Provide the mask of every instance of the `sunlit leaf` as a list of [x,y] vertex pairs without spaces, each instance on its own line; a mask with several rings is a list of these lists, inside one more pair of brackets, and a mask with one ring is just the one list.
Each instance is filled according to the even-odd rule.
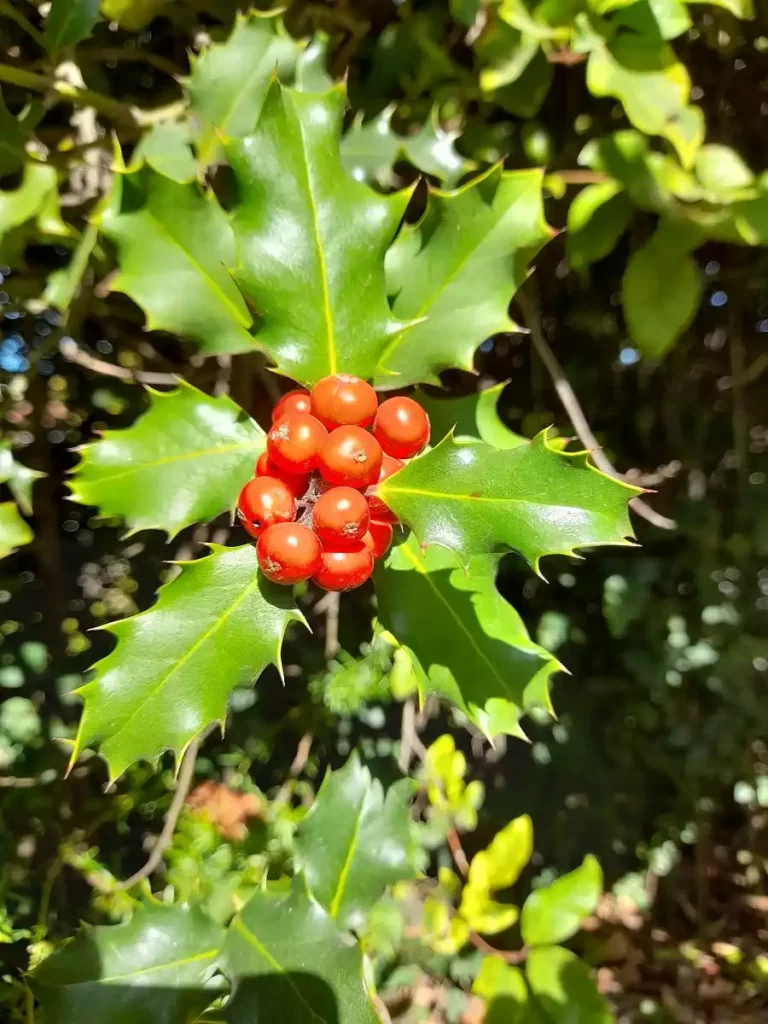
[[485,1020],[486,1024],[523,1024],[527,1010],[528,992],[523,973],[518,967],[506,963],[498,956],[487,956],[483,960],[472,987],[472,992],[486,1000],[488,1007]]
[[10,442],[0,442],[0,483],[7,483],[15,500],[24,514],[29,516],[32,512],[32,488],[34,481],[46,475],[22,464],[13,457]]
[[17,505],[13,502],[2,502],[0,506],[0,558],[3,558],[17,549],[31,542],[34,538],[32,530],[20,515]]
[[566,244],[569,263],[575,269],[583,268],[606,257],[615,247],[622,234],[626,231],[632,216],[633,208],[630,198],[617,181],[589,185],[578,194],[569,207]]
[[191,523],[208,521],[235,505],[240,489],[254,472],[255,461],[266,443],[262,429],[227,396],[211,397],[180,380],[178,389],[163,393],[150,390],[150,409],[126,430],[105,430],[100,439],[79,448],[81,459],[70,482],[73,500],[98,507],[101,515],[123,517],[133,533],[143,529],[162,529],[172,536]]
[[580,867],[547,885],[532,891],[524,904],[521,919],[521,929],[523,940],[528,946],[542,946],[566,941],[579,929],[583,921],[595,911],[602,892],[603,875],[599,862],[591,855],[587,855]]
[[597,1024],[613,1024],[615,1017],[607,1003],[600,994],[586,964],[570,951],[558,946],[533,949],[526,959],[525,974],[533,996],[541,1013],[540,1024]]
[[0,255],[6,258],[5,248],[6,236],[13,230],[34,219],[39,233],[65,237],[71,233],[69,228],[61,221],[57,187],[57,174],[54,167],[36,161],[28,160],[24,166],[23,177],[20,185],[16,189],[6,190],[0,189]]
[[188,122],[167,122],[153,125],[143,137],[132,155],[130,170],[138,169],[144,161],[160,174],[180,184],[188,184],[196,180],[198,174],[197,165],[191,147],[191,134]]

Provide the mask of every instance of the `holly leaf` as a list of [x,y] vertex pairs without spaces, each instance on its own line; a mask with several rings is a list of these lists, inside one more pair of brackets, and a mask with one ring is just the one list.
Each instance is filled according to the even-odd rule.
[[292,589],[270,583],[258,570],[252,544],[229,549],[212,544],[210,556],[182,564],[182,574],[159,589],[157,603],[144,613],[100,627],[118,639],[116,648],[94,666],[95,677],[77,691],[85,703],[71,759],[71,766],[85,747],[98,741],[113,780],[137,760],[155,761],[165,750],[172,750],[180,758],[189,742],[212,722],[224,723],[228,695],[237,687],[251,684],[270,663],[281,669],[280,652],[285,631],[293,621],[305,622],[294,603]]
[[384,893],[387,886],[416,876],[409,806],[415,788],[411,779],[403,779],[391,786],[385,795],[381,783],[373,778],[368,768],[361,765],[357,754],[353,753],[343,768],[327,774],[312,808],[302,822],[296,835],[297,867],[303,874],[313,895],[341,927],[363,932],[368,912]]
[[615,247],[619,239],[628,227],[632,217],[633,205],[628,195],[617,181],[589,185],[576,196],[569,208],[567,225],[566,250],[569,263],[575,269],[582,269],[606,257]]
[[259,1024],[263,1021],[279,1021],[291,1024],[379,1024],[363,977],[363,959],[360,946],[340,930],[326,910],[310,896],[303,878],[297,877],[288,896],[259,891],[248,902],[229,927],[223,951],[222,966],[233,985],[233,994],[225,1012],[228,1024]]
[[234,236],[227,217],[212,194],[205,194],[197,184],[182,185],[146,167],[137,173],[115,173],[112,199],[99,218],[102,231],[117,245],[120,271],[111,288],[129,295],[146,313],[148,330],[163,330],[190,338],[207,354],[242,352],[258,347],[248,330],[253,319],[227,269],[236,263]]
[[0,503],[0,558],[4,558],[19,548],[29,543],[35,538],[31,529],[21,516],[17,505],[13,502]]
[[170,905],[155,902],[138,906],[129,921],[116,925],[91,927],[85,924],[72,942],[58,949],[35,970],[30,978],[32,990],[42,1006],[47,1024],[71,1024],[76,1021],[87,1021],[91,1024],[134,1024],[137,1020],[184,1021],[195,1019],[213,1000],[215,993],[203,985],[215,964],[225,937],[225,929],[212,921],[200,907],[183,904]]
[[526,444],[509,450],[498,450],[480,441],[473,444],[459,443],[449,436],[428,452],[415,459],[379,487],[381,497],[414,533],[422,545],[438,544],[454,552],[466,567],[473,556],[509,549],[519,552],[538,573],[540,559],[547,554],[575,555],[576,549],[609,544],[624,545],[632,535],[626,504],[639,490],[602,473],[589,462],[588,452],[558,452],[543,431]]
[[528,443],[527,439],[510,430],[499,417],[497,406],[501,393],[508,382],[503,382],[489,389],[458,398],[441,398],[419,390],[414,397],[425,410],[430,418],[432,445],[436,443],[452,431],[457,441],[480,439],[497,448],[508,449]]
[[532,891],[524,904],[521,919],[521,930],[523,941],[530,946],[544,946],[566,941],[579,929],[583,921],[595,911],[602,892],[603,875],[600,865],[593,855],[587,855],[580,867],[564,875],[548,885]]
[[10,442],[0,442],[0,483],[7,483],[15,500],[24,514],[32,515],[31,491],[35,480],[42,478],[45,474],[29,468],[14,459],[11,449]]
[[599,993],[587,965],[572,952],[558,945],[531,950],[527,957],[525,971],[528,984],[541,1013],[541,1024],[560,1024],[566,1020],[569,1024],[613,1024],[615,1017],[607,1003]]
[[297,88],[309,92],[325,92],[334,86],[334,81],[327,71],[328,54],[330,39],[328,35],[321,31],[317,31],[312,39],[300,53],[297,60],[295,77]]
[[53,0],[45,22],[45,38],[49,52],[56,53],[76,44],[88,36],[98,20],[100,0]]
[[379,628],[389,633],[410,656],[421,690],[437,694],[454,704],[489,736],[505,733],[524,737],[519,721],[526,710],[535,705],[552,709],[547,687],[550,676],[562,667],[556,659],[531,640],[516,610],[496,591],[495,580],[497,559],[479,556],[469,561],[469,576],[459,567],[451,553],[438,546],[422,551],[413,537],[391,550],[384,565],[377,565],[375,573]]
[[242,197],[233,222],[241,262],[236,277],[248,297],[263,314],[263,326],[257,338],[276,361],[280,371],[307,385],[339,370],[364,378],[371,377],[386,343],[406,325],[393,320],[387,303],[384,279],[384,257],[406,207],[410,192],[383,196],[350,179],[341,165],[338,142],[346,98],[343,85],[320,95],[287,89],[274,82],[266,99],[255,134],[226,146]]
[[472,370],[474,352],[486,337],[513,327],[507,311],[511,300],[528,273],[528,263],[553,234],[543,219],[541,170],[505,172],[498,165],[455,192],[431,191],[426,211],[418,227],[419,243],[410,260],[402,266],[399,278],[400,288],[393,301],[393,313],[401,320],[424,320],[392,340],[381,359],[381,373],[395,375],[378,383],[396,388],[418,382],[439,383],[438,373],[451,367]]
[[283,31],[279,11],[265,12],[252,10],[246,15],[238,15],[232,33],[224,43],[212,45],[197,58],[191,57],[191,73],[185,83],[190,97],[190,118],[201,164],[205,166],[223,157],[220,139],[242,137],[254,130],[271,81],[276,73],[282,77],[293,73],[301,47]]
[[195,181],[198,176],[197,164],[190,145],[191,137],[189,124],[185,121],[160,123],[153,125],[143,137],[132,155],[130,171],[138,170],[144,162],[160,174],[180,184],[188,184]]
[[4,101],[2,90],[0,90],[0,177],[11,174],[23,165],[25,157],[25,144],[28,133],[16,117],[9,112]]
[[131,427],[123,430],[105,430],[100,440],[79,447],[80,459],[70,483],[72,501],[97,506],[103,516],[119,516],[127,522],[131,534],[144,529],[163,529],[171,537],[192,523],[209,521],[235,505],[240,489],[254,473],[255,460],[266,445],[263,430],[227,396],[212,398],[180,379],[178,389],[165,393],[148,388],[150,407]]

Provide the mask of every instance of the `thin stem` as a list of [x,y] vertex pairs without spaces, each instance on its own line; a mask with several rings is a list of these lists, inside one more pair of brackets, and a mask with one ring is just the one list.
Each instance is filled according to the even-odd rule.
[[602,172],[589,170],[572,169],[574,170],[553,170],[551,173],[562,179],[567,184],[581,184],[602,183],[610,180],[610,176]]
[[481,936],[475,932],[470,932],[469,937],[469,941],[478,949],[485,953],[502,959],[509,964],[519,964],[525,961],[529,951],[527,946],[515,951],[508,951],[500,950],[490,944]]
[[457,866],[462,875],[466,878],[469,876],[469,862],[460,840],[457,830],[453,827],[448,830],[446,835],[446,839],[452,855]]
[[41,48],[45,49],[46,47],[44,35],[19,11],[14,8],[7,0],[0,0],[0,16],[4,16],[12,20],[24,30]]
[[[146,63],[174,77],[181,75],[182,71],[167,59],[140,49],[102,48],[81,48],[78,52],[79,62],[90,61],[96,62],[103,61],[129,61]],[[0,0],[0,11],[2,11],[2,5]]]
[[302,772],[309,757],[314,738],[312,732],[306,732],[300,739],[294,759],[289,770],[288,776],[282,785],[275,799],[275,804],[287,803],[291,793],[291,788],[294,781]]
[[59,344],[59,350],[64,358],[94,372],[107,376],[127,381],[134,381],[145,384],[178,385],[178,378],[175,374],[138,370],[133,370],[108,363],[89,354],[80,349],[75,341],[70,338],[63,338]]
[[[540,313],[536,302],[523,288],[516,297],[535,348],[550,375],[559,398],[581,442],[589,452],[596,466],[605,473],[619,480],[623,479],[606,456],[593,433],[575,393],[565,374],[564,370],[545,337],[541,325]],[[671,530],[676,528],[676,522],[658,513],[640,498],[636,497],[629,502],[635,512],[659,528]]]

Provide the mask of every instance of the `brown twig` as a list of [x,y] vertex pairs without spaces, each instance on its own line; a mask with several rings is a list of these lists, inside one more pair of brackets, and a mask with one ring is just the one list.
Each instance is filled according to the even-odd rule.
[[567,66],[573,66],[583,62],[587,59],[588,55],[586,52],[576,52],[571,50],[566,47],[552,51],[547,54],[547,59],[549,63],[566,65]]
[[527,947],[523,947],[519,950],[511,951],[500,950],[490,944],[481,936],[474,932],[470,932],[469,937],[469,941],[478,949],[486,954],[501,958],[510,964],[519,964],[525,961],[529,951]]
[[551,173],[559,178],[567,184],[589,184],[606,182],[610,180],[610,176],[602,172],[589,170],[574,169],[572,170],[553,170]]
[[193,781],[196,759],[201,745],[214,728],[216,723],[212,723],[198,736],[191,741],[185,752],[179,772],[175,792],[161,831],[145,864],[129,878],[115,886],[119,891],[131,888],[154,872],[161,862],[164,851],[170,846],[177,822]]
[[[541,325],[541,320],[537,303],[523,288],[516,297],[535,348],[550,375],[559,398],[580,440],[589,453],[596,466],[605,473],[619,480],[623,479],[603,452],[588,422],[576,395],[565,374],[564,370],[545,337]],[[629,504],[635,512],[657,527],[669,530],[675,529],[678,525],[675,521],[658,513],[639,497],[634,497]]]
[[446,835],[446,839],[452,855],[457,866],[462,875],[466,878],[469,876],[469,862],[460,840],[457,830],[453,827],[448,830]]
[[70,338],[63,338],[59,344],[59,351],[64,358],[94,372],[107,376],[127,381],[134,381],[145,384],[178,385],[178,378],[175,374],[138,370],[133,370],[108,363],[89,354],[80,349],[76,342]]
[[330,661],[338,652],[340,647],[338,638],[340,603],[340,596],[338,592],[329,591],[315,606],[315,611],[325,614],[326,621],[325,626],[325,640],[324,653],[326,660]]
[[301,738],[298,744],[296,753],[289,770],[288,776],[282,785],[275,799],[276,804],[286,803],[289,799],[292,783],[302,772],[306,764],[310,754],[314,738],[312,732],[307,731]]

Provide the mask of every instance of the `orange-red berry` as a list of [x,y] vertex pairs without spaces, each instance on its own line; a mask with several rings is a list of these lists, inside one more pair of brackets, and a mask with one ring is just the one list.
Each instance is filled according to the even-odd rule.
[[289,392],[280,398],[274,407],[272,414],[272,420],[275,422],[287,415],[298,414],[311,414],[311,404],[309,392],[303,389],[297,389]]
[[312,510],[313,529],[324,545],[331,548],[353,546],[360,542],[368,529],[369,517],[368,503],[360,491],[347,486],[331,488],[319,497]]
[[309,528],[298,523],[279,523],[264,530],[258,541],[256,550],[259,566],[266,577],[275,583],[286,584],[294,584],[312,577],[321,567],[322,546],[318,538]]
[[277,523],[291,522],[295,517],[296,509],[294,497],[287,485],[282,481],[273,477],[261,476],[250,480],[241,491],[238,502],[238,512],[245,528],[253,537],[258,537],[264,529]]
[[372,553],[375,559],[380,559],[386,554],[392,544],[393,536],[393,527],[390,523],[371,520],[367,531],[363,538],[363,542],[369,549]]
[[341,426],[332,431],[323,442],[317,457],[317,467],[327,482],[336,485],[347,485],[361,489],[368,487],[377,481],[382,464],[383,454],[380,444],[375,438],[360,427],[352,426]]
[[385,453],[383,457],[382,464],[378,480],[374,486],[367,488],[365,493],[368,500],[371,518],[383,522],[397,522],[397,518],[389,508],[377,494],[378,486],[389,477],[403,468],[404,462]]
[[373,422],[378,404],[376,393],[368,383],[356,377],[345,374],[336,374],[322,379],[313,387],[311,395],[311,412],[329,429],[344,425],[368,426]]
[[370,577],[374,566],[374,557],[372,551],[362,542],[354,547],[337,551],[323,551],[320,563],[311,580],[322,589],[333,591],[345,591],[357,588]]
[[283,470],[295,474],[308,473],[316,467],[318,453],[328,435],[325,427],[313,415],[297,413],[285,416],[273,425],[267,436],[267,451],[269,458]]
[[256,477],[269,476],[282,480],[296,498],[304,497],[309,485],[309,474],[294,474],[281,469],[270,459],[268,454],[265,450],[259,457],[256,464]]
[[406,459],[412,457],[422,450],[429,440],[430,432],[430,424],[427,414],[418,403],[407,397],[395,397],[385,401],[379,406],[373,426],[373,434],[379,441],[384,452],[398,459]]

